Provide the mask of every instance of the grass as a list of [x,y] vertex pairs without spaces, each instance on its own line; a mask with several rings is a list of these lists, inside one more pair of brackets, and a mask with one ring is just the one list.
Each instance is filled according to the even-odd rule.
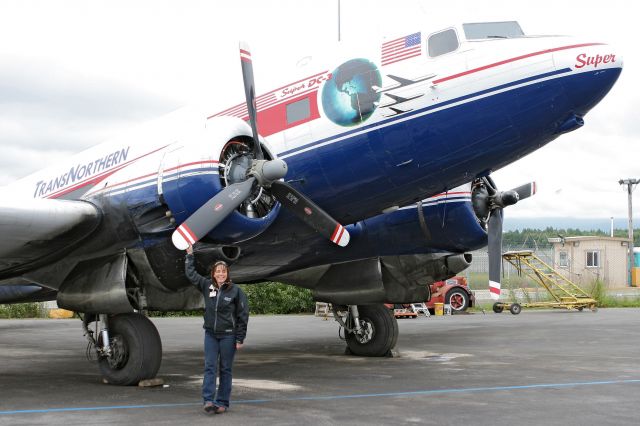
[[[243,286],[250,300],[251,314],[280,314],[313,312],[314,304],[310,291],[277,283],[266,283],[262,285],[250,286]],[[640,297],[618,297],[608,294],[604,285],[601,281],[594,281],[586,291],[596,299],[600,308],[640,308]],[[46,312],[39,303],[25,303],[21,304],[0,304],[0,319],[27,318],[40,318],[46,316]],[[549,295],[544,292],[535,292],[536,287],[532,281],[516,276],[510,276],[508,282],[502,287],[509,293],[505,300],[517,301],[509,289],[528,288],[520,302],[525,303],[549,300]],[[486,273],[471,273],[469,278],[471,290],[487,289],[488,278]],[[175,312],[149,312],[149,316],[162,317],[201,316],[202,310]],[[493,301],[478,301],[476,306],[469,310],[479,312],[483,310],[492,312]]]
[[39,318],[45,316],[45,312],[44,311],[39,303],[22,303],[20,304],[0,304],[0,319],[30,318]]
[[[470,272],[467,277],[469,287],[473,290],[487,290],[489,280],[488,273],[476,272]],[[531,287],[535,285],[532,279],[525,276],[518,276],[514,274],[507,278],[502,278],[503,284],[503,288],[514,288]]]
[[[640,298],[620,298],[608,296],[603,299],[599,300],[597,306],[600,308],[640,308]],[[474,307],[469,309],[470,312],[482,312],[483,310],[487,312],[492,312],[493,304],[495,302],[489,301],[477,303]],[[529,309],[550,309],[548,308],[526,308]],[[509,313],[505,308],[505,312]]]

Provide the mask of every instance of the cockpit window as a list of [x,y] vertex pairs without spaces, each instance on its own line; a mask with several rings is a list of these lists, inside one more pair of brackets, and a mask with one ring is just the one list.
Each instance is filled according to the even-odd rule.
[[468,23],[463,24],[464,34],[468,40],[479,39],[504,38],[515,38],[524,36],[524,33],[517,21],[507,21],[505,22]]
[[442,55],[456,50],[459,45],[457,35],[454,29],[448,29],[429,36],[428,43],[428,48],[429,56],[434,57]]

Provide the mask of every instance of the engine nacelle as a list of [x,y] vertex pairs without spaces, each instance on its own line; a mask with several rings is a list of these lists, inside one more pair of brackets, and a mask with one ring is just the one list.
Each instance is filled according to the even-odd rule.
[[[234,117],[218,117],[208,120],[206,129],[199,133],[192,135],[183,144],[179,143],[163,159],[158,188],[178,225],[184,221],[207,201],[235,180],[244,178],[244,173],[251,165],[253,141],[249,125],[242,120]],[[248,202],[244,203],[206,236],[203,240],[221,244],[232,244],[250,239],[260,234],[271,225],[277,216],[281,205],[263,189],[257,189]],[[271,158],[268,148],[264,149],[266,159]]]
[[282,282],[312,289],[315,300],[339,304],[396,303],[409,303],[425,301],[430,298],[430,283],[452,277],[470,265],[471,254],[448,255],[442,254],[418,254],[420,255],[385,256],[329,265],[323,265],[281,275],[273,278]]

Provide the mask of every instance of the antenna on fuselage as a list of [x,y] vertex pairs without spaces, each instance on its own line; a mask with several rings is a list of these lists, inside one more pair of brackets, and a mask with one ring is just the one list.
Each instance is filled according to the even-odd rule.
[[341,2],[342,1],[338,0],[338,12],[337,10],[338,22],[337,28],[338,32],[338,42],[342,41],[341,40]]

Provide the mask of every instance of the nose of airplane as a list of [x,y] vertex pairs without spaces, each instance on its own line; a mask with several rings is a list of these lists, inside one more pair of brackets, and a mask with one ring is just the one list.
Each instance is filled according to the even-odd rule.
[[603,43],[587,43],[574,41],[564,49],[554,52],[553,57],[557,71],[565,71],[568,75],[563,80],[565,91],[574,109],[576,115],[581,117],[602,100],[615,84],[622,70],[623,64],[622,56],[613,46]]

